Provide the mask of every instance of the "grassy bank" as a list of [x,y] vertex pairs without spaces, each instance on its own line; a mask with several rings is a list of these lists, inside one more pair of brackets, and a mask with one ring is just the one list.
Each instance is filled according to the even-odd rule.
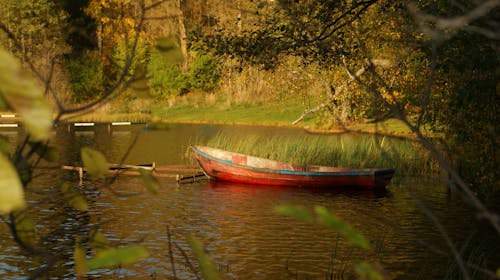
[[326,133],[346,131],[403,135],[409,135],[410,131],[400,122],[394,119],[376,123],[372,123],[367,120],[343,126],[333,125],[322,115],[314,113],[308,115],[296,125],[292,125],[293,121],[303,114],[306,109],[316,106],[321,102],[313,99],[307,101],[299,97],[292,97],[277,99],[261,99],[237,101],[222,94],[191,93],[185,96],[162,100],[157,100],[145,98],[131,100],[119,100],[93,113],[69,119],[71,121],[111,122],[118,121],[128,121],[137,123],[154,122],[159,123],[163,122],[180,123],[238,124],[256,125],[291,126],[304,128],[315,133]]
[[[202,100],[181,101],[169,106],[162,104],[152,107],[152,114],[155,119],[168,122],[204,122],[209,123],[271,125],[287,126],[291,124],[297,116],[300,116],[304,109],[303,105],[295,100],[290,99],[279,101],[271,101],[251,103],[250,102],[232,103],[223,100],[211,99],[212,97],[208,96],[209,101]],[[301,124],[308,126],[314,125],[314,118],[310,118]]]

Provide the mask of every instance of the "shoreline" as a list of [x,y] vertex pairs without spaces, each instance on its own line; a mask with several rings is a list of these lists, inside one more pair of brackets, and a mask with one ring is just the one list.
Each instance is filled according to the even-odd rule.
[[[302,122],[298,124],[292,124],[292,120],[288,123],[282,120],[261,121],[249,119],[242,120],[237,117],[233,120],[228,121],[215,118],[208,118],[209,114],[205,111],[203,115],[190,114],[190,119],[178,117],[169,117],[171,116],[160,117],[153,114],[139,113],[118,113],[114,114],[94,112],[83,116],[73,117],[69,116],[61,121],[61,124],[82,123],[109,123],[130,122],[130,124],[173,124],[224,125],[247,126],[281,127],[301,129],[310,134],[318,134],[330,135],[348,133],[376,135],[387,137],[399,138],[411,140],[415,140],[415,135],[405,127],[402,124],[398,119],[390,119],[380,123],[372,123],[367,120],[351,124],[347,126],[333,126],[329,128],[322,128],[307,121]],[[16,116],[16,118],[1,119],[0,123],[4,123],[4,120],[11,122],[22,123],[21,117]],[[428,134],[429,137],[440,137],[436,134]],[[2,112],[2,114],[13,114],[6,112]]]

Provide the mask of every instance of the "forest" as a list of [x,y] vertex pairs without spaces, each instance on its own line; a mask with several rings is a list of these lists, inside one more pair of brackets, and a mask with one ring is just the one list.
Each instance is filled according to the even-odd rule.
[[[223,110],[239,106],[261,108],[273,103],[279,107],[296,106],[289,125],[299,126],[307,120],[321,130],[345,128],[358,124],[397,120],[404,125],[408,135],[432,155],[449,181],[449,185],[477,214],[498,241],[500,234],[499,211],[488,206],[497,204],[500,190],[498,119],[500,60],[500,0],[430,0],[408,1],[373,0],[322,1],[258,0],[215,1],[211,0],[53,0],[19,1],[0,0],[0,107],[0,112],[13,112],[20,115],[28,136],[13,152],[2,145],[0,161],[2,178],[0,196],[0,214],[19,246],[33,254],[48,255],[47,250],[35,248],[34,241],[19,234],[26,225],[19,222],[25,202],[22,196],[30,191],[31,175],[41,159],[47,160],[54,151],[48,140],[51,127],[93,114],[146,115],[148,120],[159,121],[173,109],[188,105],[187,115],[211,106]],[[464,280],[468,278],[469,269],[455,247],[452,252]],[[100,153],[88,149],[84,154],[89,165],[100,165]],[[500,264],[485,264],[488,278],[500,277]],[[190,244],[203,265],[208,258],[195,239]],[[128,247],[125,256],[143,255],[142,247]],[[87,241],[74,237],[71,242],[76,249]],[[157,184],[147,174],[145,184]],[[216,274],[204,271],[202,275],[209,278]],[[84,251],[74,250],[80,259]],[[86,267],[76,274],[86,274]]]

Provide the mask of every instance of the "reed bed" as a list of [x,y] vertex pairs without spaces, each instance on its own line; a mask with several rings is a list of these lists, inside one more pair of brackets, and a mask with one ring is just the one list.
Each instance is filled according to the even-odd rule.
[[299,137],[273,136],[269,137],[255,136],[237,137],[219,134],[211,139],[200,144],[235,152],[282,161],[306,165],[321,165],[351,168],[374,168],[387,167],[396,168],[400,174],[413,175],[435,175],[439,173],[438,165],[428,152],[412,141],[376,136],[367,136],[345,135],[331,136],[307,135]]

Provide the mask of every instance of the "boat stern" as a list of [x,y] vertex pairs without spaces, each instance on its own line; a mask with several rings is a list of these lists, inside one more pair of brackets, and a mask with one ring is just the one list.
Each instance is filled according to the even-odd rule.
[[374,186],[377,188],[382,188],[388,185],[390,182],[395,172],[395,169],[383,169],[375,171],[374,176]]

